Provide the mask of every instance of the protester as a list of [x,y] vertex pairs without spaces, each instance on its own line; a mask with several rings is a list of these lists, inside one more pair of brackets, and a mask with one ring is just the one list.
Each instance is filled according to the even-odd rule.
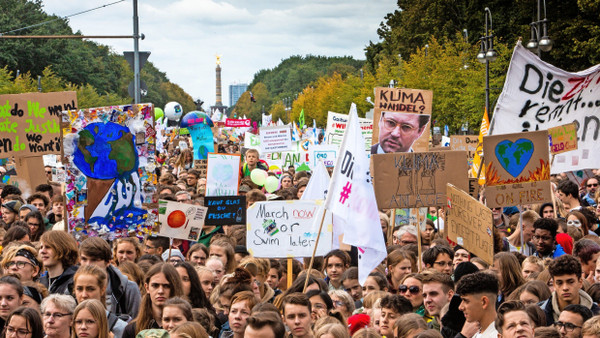
[[105,309],[103,305],[99,300],[93,299],[89,299],[78,304],[73,314],[73,326],[71,338],[109,338],[108,326],[105,313]]
[[69,337],[71,334],[73,314],[77,305],[74,299],[70,295],[52,294],[43,300],[41,306],[41,311],[43,319],[44,332],[47,338],[60,338]]
[[48,290],[52,294],[56,293],[68,295],[71,295],[73,290],[73,277],[78,267],[76,265],[78,258],[78,251],[77,242],[70,234],[63,231],[53,230],[43,234],[40,240],[41,244],[39,254],[42,263],[48,274],[41,277],[40,281]]
[[5,331],[3,335],[5,337],[23,337],[40,338],[44,337],[44,331],[42,323],[42,319],[38,310],[25,307],[19,307],[10,313],[6,321]]

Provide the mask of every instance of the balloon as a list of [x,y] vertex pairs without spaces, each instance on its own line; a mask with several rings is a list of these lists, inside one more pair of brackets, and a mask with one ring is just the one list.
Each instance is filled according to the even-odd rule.
[[154,108],[155,116],[155,120],[157,120],[164,116],[164,111],[160,108],[156,107]]
[[165,105],[164,112],[165,116],[170,120],[177,120],[181,117],[183,113],[183,109],[181,105],[179,103],[175,102],[170,102]]
[[209,127],[213,127],[214,125],[211,118],[207,114],[203,112],[197,111],[191,111],[183,116],[180,123],[180,127],[190,127],[195,125],[204,124]]
[[274,176],[268,176],[266,179],[265,184],[266,185],[264,185],[267,192],[272,193],[278,189],[279,184],[279,180]]
[[260,186],[264,185],[268,175],[267,172],[261,169],[256,168],[251,171],[251,175],[250,175],[252,182]]

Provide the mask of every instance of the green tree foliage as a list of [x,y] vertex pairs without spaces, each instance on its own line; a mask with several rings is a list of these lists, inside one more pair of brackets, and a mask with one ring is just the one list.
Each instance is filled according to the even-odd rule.
[[[107,46],[84,40],[74,39],[1,39],[0,43],[2,50],[0,54],[0,67],[5,67],[6,74],[25,74],[22,80],[16,79],[16,83],[42,75],[42,91],[52,91],[56,88],[78,88],[84,98],[79,100],[81,107],[122,104],[132,102],[127,90],[129,84],[133,79],[133,73],[122,55],[116,54]],[[0,4],[0,24],[2,33],[52,20],[56,20],[50,23],[6,34],[7,35],[70,35],[74,34],[67,21],[47,14],[43,11],[41,0],[2,0]],[[176,101],[183,105],[185,112],[195,109],[193,99],[178,86],[170,82],[165,73],[159,71],[151,62],[147,62],[141,72],[141,77],[148,87],[148,95],[142,98],[142,102],[150,102],[161,108],[169,101]],[[49,74],[44,72],[51,72],[54,76],[50,79],[44,79]],[[26,91],[37,91],[37,84]],[[50,81],[59,81],[51,84],[55,87],[48,88]],[[13,85],[10,90],[24,87]],[[112,98],[116,101],[106,101]]]
[[257,102],[251,102],[250,93],[248,90],[240,96],[232,112],[232,116],[237,117],[245,116],[255,121],[262,121],[262,112],[268,112],[271,108],[271,104],[273,103],[272,98],[265,84],[261,82],[259,82],[252,86],[252,92],[256,101]]

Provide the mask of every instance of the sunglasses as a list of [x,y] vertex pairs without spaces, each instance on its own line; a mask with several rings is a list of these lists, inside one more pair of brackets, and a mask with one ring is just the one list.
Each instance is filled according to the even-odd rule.
[[411,293],[412,294],[417,294],[420,292],[420,288],[417,286],[411,286],[409,287],[405,285],[401,285],[398,287],[398,291],[401,293],[406,293],[407,291]]
[[598,187],[599,184],[587,184],[587,187]]

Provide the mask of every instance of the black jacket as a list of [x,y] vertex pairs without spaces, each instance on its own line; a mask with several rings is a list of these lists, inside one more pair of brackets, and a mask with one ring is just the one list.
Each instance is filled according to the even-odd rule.
[[40,278],[40,282],[47,288],[50,294],[56,294],[73,295],[73,278],[79,266],[70,266],[64,270],[62,274],[56,278],[52,284],[50,285],[49,279],[47,274]]

